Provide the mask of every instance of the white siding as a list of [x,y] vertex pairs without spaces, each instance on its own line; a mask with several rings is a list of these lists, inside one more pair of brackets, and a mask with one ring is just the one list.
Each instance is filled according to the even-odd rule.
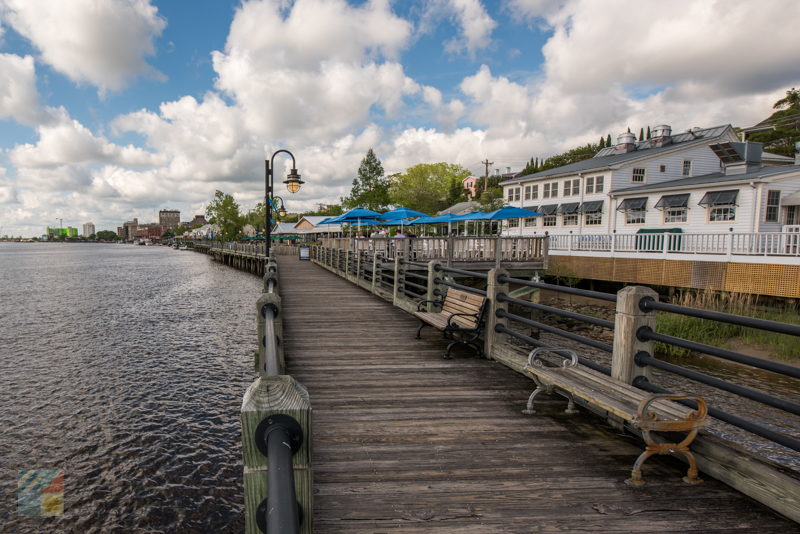
[[779,232],[785,223],[786,213],[786,209],[781,205],[779,209],[779,219],[777,223],[765,222],[766,214],[767,192],[771,190],[777,190],[781,192],[781,199],[782,199],[796,192],[800,192],[800,177],[794,177],[771,183],[766,183],[761,186],[762,190],[759,220],[756,226],[756,231],[763,232]]
[[[640,185],[652,185],[683,178],[683,163],[685,159],[692,162],[691,176],[696,176],[720,172],[720,160],[707,145],[704,146],[697,146],[651,158],[630,163],[619,169],[614,171],[612,176],[613,190],[623,189]],[[634,168],[645,168],[645,182],[633,182],[632,177]],[[659,169],[663,164],[665,168],[664,173]]]

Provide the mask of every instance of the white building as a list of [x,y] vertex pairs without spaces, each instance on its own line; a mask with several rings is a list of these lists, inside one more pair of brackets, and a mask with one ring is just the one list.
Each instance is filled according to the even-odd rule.
[[506,204],[535,210],[544,216],[510,221],[504,233],[514,235],[561,235],[634,234],[643,230],[678,228],[683,232],[780,232],[785,226],[800,224],[796,195],[800,190],[800,167],[790,158],[762,152],[759,143],[739,143],[731,125],[697,129],[672,136],[670,126],[655,126],[651,140],[637,142],[631,132],[620,135],[616,146],[604,148],[591,159],[502,182]]
[[83,230],[82,235],[87,238],[92,235],[96,233],[95,231],[95,227],[94,223],[90,222],[86,222],[88,223],[84,223],[82,228]]

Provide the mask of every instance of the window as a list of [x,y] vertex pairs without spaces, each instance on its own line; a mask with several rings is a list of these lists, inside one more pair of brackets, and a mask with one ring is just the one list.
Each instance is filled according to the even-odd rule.
[[551,184],[551,196],[553,197],[557,197],[558,195],[558,184],[559,183],[555,182]]
[[508,222],[508,227],[511,228],[518,228],[519,226],[519,219],[513,218],[515,219],[509,219]]
[[686,207],[676,207],[674,208],[667,208],[664,210],[664,214],[663,218],[665,223],[678,223],[687,222],[687,217],[688,211]]
[[538,184],[531,186],[531,199],[538,199]]
[[603,176],[599,176],[595,178],[595,193],[598,193],[603,192],[604,186],[604,178]]
[[[574,197],[580,194],[580,179],[575,179],[571,181],[571,193]],[[565,183],[565,188],[564,195],[567,196],[568,194],[566,188],[569,188],[570,184],[570,180]]]
[[518,187],[513,191],[515,191],[515,195],[514,200],[519,202],[521,194],[521,189],[522,188]]
[[660,165],[659,167],[659,171],[662,173],[666,172],[666,165]]
[[571,196],[571,180],[568,180],[564,182],[563,196]]
[[716,207],[709,207],[709,222],[720,222],[735,221],[735,206],[718,206]]
[[645,176],[646,170],[643,168],[633,168],[632,173],[632,182],[641,183],[645,183]]
[[766,209],[765,216],[765,222],[779,222],[780,192],[779,190],[769,190],[767,193]]
[[526,185],[524,189],[524,200],[530,200],[531,198],[531,187],[530,185]]
[[507,191],[507,201],[511,202],[512,201],[513,201],[514,196],[514,192],[513,188],[509,188]]
[[551,194],[551,184],[547,183],[543,185],[543,198],[550,198]]
[[586,180],[585,184],[586,184],[585,190],[586,194],[589,194],[594,192],[594,184],[595,178],[593,177],[587,177]]
[[556,226],[556,216],[554,215],[550,215],[548,216],[544,216],[543,219],[543,226],[547,227]]
[[691,160],[683,160],[682,173],[683,176],[691,176],[692,167],[692,163]]
[[588,226],[595,225],[602,225],[602,212],[596,212],[594,213],[585,213],[585,219],[584,223]]
[[527,227],[535,227],[537,224],[537,218],[535,217],[529,217],[524,219],[524,226]]
[[563,225],[566,226],[576,226],[578,223],[578,215],[576,214],[567,214],[563,215]]
[[646,216],[646,210],[625,210],[626,224],[644,224]]

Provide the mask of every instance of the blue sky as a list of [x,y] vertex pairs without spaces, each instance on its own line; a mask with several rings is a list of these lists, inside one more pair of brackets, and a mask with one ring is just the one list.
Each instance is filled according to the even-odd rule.
[[800,17],[800,2],[777,0],[757,5],[741,0],[714,3],[701,0],[669,3],[577,0],[395,0],[265,0],[237,1],[77,0],[55,3],[45,0],[0,0],[0,234],[39,235],[58,218],[75,227],[92,220],[99,229],[113,229],[135,216],[146,223],[159,208],[180,208],[184,221],[202,211],[217,189],[232,193],[245,209],[263,197],[263,159],[278,148],[292,149],[307,185],[288,200],[289,210],[306,210],[346,195],[362,156],[373,147],[388,172],[398,172],[420,162],[448,161],[482,173],[481,160],[488,157],[498,169],[518,170],[533,156],[543,157],[626,129],[666,123],[677,130],[728,123],[745,127],[764,118],[787,89],[800,84],[800,38],[793,26]]

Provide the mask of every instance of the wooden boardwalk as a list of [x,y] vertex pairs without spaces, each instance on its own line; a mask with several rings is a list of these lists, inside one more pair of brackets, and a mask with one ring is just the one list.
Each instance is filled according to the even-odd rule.
[[445,345],[439,332],[426,328],[421,341],[413,339],[419,321],[371,294],[309,262],[280,255],[280,281],[288,372],[309,389],[313,410],[315,533],[449,532],[456,533],[601,532],[683,533],[688,532],[797,532],[799,525],[780,517],[754,501],[703,474],[705,484],[690,487],[680,482],[686,467],[668,457],[653,458],[644,465],[645,487],[633,489],[623,483],[642,448],[636,439],[620,435],[591,414],[565,415],[562,397],[543,402],[539,415],[521,415],[533,382],[495,362],[474,359],[472,351],[455,349],[453,361],[442,360]]

